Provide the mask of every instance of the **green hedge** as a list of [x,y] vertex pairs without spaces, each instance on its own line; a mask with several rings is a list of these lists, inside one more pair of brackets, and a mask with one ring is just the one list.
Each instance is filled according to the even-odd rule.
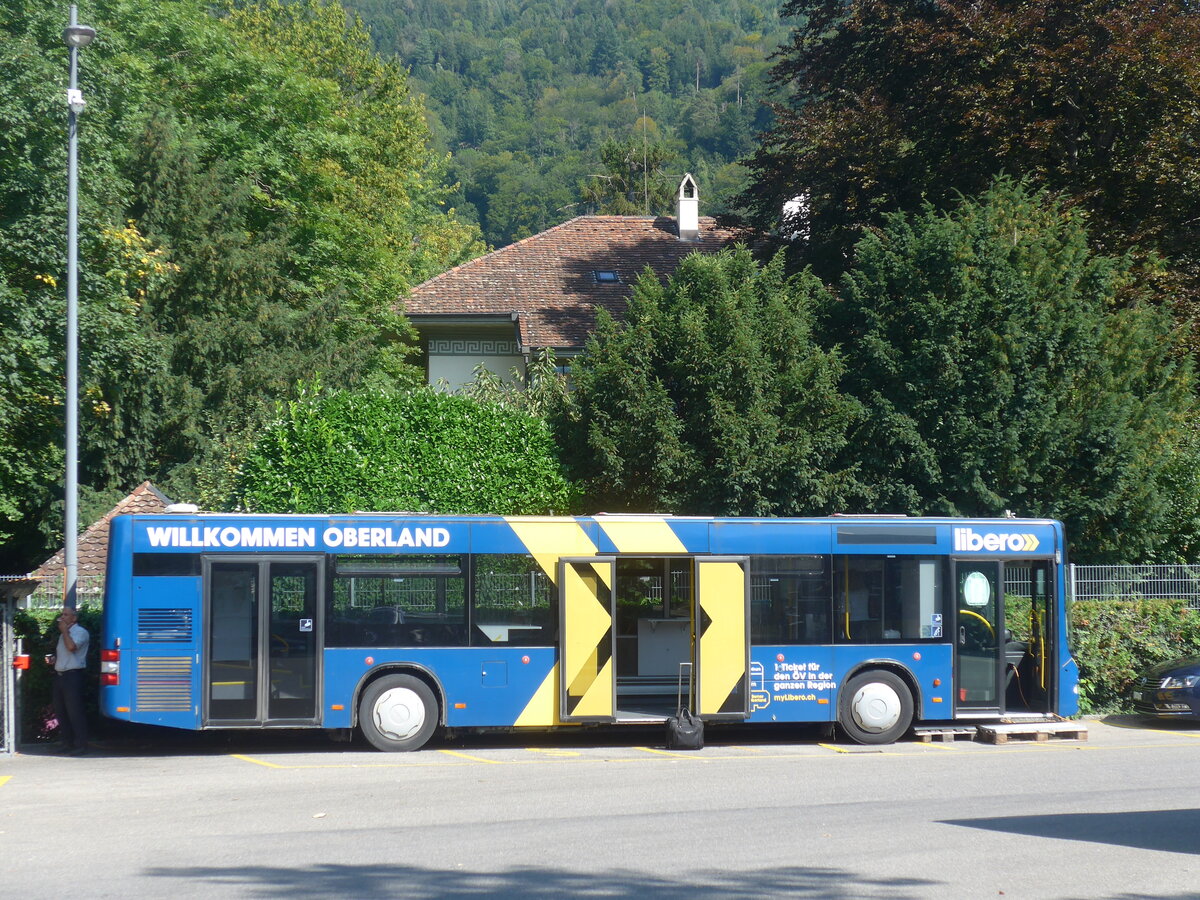
[[[55,621],[59,611],[55,609],[17,610],[14,623],[15,636],[24,640],[24,651],[31,656],[31,667],[21,678],[21,719],[18,730],[18,741],[29,742],[50,740],[53,736],[43,732],[46,712],[52,707],[52,669],[45,664],[44,655],[55,652],[59,633]],[[88,630],[90,638],[85,683],[85,705],[92,733],[103,733],[103,725],[99,712],[98,695],[99,654],[102,638],[101,610],[84,606],[78,610],[80,624]]]
[[280,407],[278,418],[263,429],[242,457],[230,506],[250,512],[345,513],[360,510],[408,510],[445,513],[482,513],[500,515],[538,515],[571,510],[575,491],[563,476],[551,432],[545,421],[520,410],[424,388],[410,393],[371,392],[323,392],[307,387],[300,398]]
[[1130,689],[1134,680],[1151,665],[1174,658],[1200,654],[1200,611],[1187,609],[1183,600],[1126,599],[1075,601],[1071,612],[1072,650],[1080,669],[1080,694],[1081,712],[1093,714],[1129,711]]

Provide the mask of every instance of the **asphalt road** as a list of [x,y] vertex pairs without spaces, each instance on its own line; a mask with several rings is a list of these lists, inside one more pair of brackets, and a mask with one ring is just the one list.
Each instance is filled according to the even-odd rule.
[[74,760],[32,750],[0,761],[0,896],[18,898],[173,896],[470,898],[491,897],[564,898],[828,897],[833,898],[1200,898],[1200,726],[1151,726],[1120,718],[1089,722],[1089,740],[1007,744],[906,742],[878,750],[824,741],[816,732],[715,732],[699,753],[667,753],[657,732],[469,737],[436,744],[416,754],[386,755],[307,734],[165,734],[160,740],[109,747],[103,754]]

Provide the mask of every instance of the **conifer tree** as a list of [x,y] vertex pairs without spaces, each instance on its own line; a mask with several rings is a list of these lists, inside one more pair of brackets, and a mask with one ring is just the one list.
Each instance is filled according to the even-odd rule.
[[572,369],[571,403],[555,417],[564,457],[594,508],[617,511],[739,515],[790,515],[846,509],[853,501],[856,489],[851,470],[831,468],[830,461],[844,446],[844,435],[856,409],[836,388],[842,365],[836,354],[820,351],[811,338],[812,305],[824,290],[812,276],[785,277],[780,257],[761,268],[745,248],[715,254],[688,256],[665,285],[647,273],[637,282],[625,320],[619,324],[602,314],[595,334]]
[[1195,499],[1173,495],[1181,452],[1195,459],[1188,421],[1193,412],[1191,367],[1174,343],[1169,316],[1153,305],[1136,302],[1118,308],[1114,297],[1129,285],[1130,260],[1091,252],[1082,216],[1019,183],[1000,178],[980,199],[962,200],[951,213],[892,214],[879,232],[862,239],[825,323],[826,340],[840,345],[846,364],[843,386],[866,410],[845,453],[860,466],[877,511],[915,514],[1052,516],[1064,520],[1076,558],[1090,562],[1135,562],[1171,551],[1174,509]]

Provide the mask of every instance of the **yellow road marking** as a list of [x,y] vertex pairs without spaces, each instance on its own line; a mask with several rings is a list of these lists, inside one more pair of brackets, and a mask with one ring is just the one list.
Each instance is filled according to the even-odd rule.
[[[996,746],[972,741],[968,748],[936,743],[927,744],[914,742],[894,745],[889,749],[859,749],[826,743],[798,745],[794,752],[769,752],[763,749],[730,745],[708,748],[738,751],[754,751],[754,761],[768,761],[828,758],[826,750],[845,755],[861,754],[917,757],[932,747],[942,750],[956,750],[961,753],[980,753],[997,750],[1013,753],[1172,749],[1181,746],[1173,742],[1105,746],[1069,740],[1043,742],[1018,741]],[[622,757],[609,755],[586,757],[580,752],[549,748],[524,748],[531,755],[526,759],[494,760],[440,748],[437,753],[463,760],[493,765],[526,766],[572,762],[610,765],[614,764],[654,762],[656,757],[685,758],[700,762],[746,762],[748,756],[740,754],[699,756],[693,753],[674,752],[643,746],[623,748],[640,754]],[[418,754],[407,762],[298,763],[294,764],[273,763],[242,754],[230,754],[234,759],[273,769],[368,769],[448,767],[463,764],[439,759],[431,754]],[[12,776],[0,776],[1,784]]]
[[279,769],[287,767],[256,759],[249,756],[237,754],[232,754],[233,758],[248,762],[265,767],[270,768]]
[[12,776],[0,776],[0,786],[2,786],[10,780]]
[[942,750],[950,750],[954,749],[954,742],[937,742],[931,741],[927,742],[921,741],[923,742],[912,742],[912,745],[923,749],[934,748]]
[[447,755],[465,759],[477,762],[492,764],[505,764],[501,761],[488,759],[454,751],[442,749],[437,751]]
[[641,746],[631,748],[633,749],[656,755],[660,755],[672,758],[689,759],[700,761],[705,761],[705,760],[692,754],[680,753]]

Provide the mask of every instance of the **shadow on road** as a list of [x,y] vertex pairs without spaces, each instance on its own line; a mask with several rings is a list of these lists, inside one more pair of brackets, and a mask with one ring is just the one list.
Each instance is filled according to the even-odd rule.
[[941,820],[940,824],[945,824],[1039,837],[1083,841],[1179,853],[1200,854],[1200,809],[1176,809],[1172,810],[1128,811],[1097,813],[1061,814]]
[[257,866],[157,868],[145,872],[150,877],[181,880],[196,889],[198,883],[232,890],[240,896],[267,897],[310,897],[351,896],[361,898],[387,897],[402,900],[458,900],[487,897],[555,898],[654,898],[658,900],[691,900],[700,897],[719,897],[734,900],[758,900],[765,897],[818,897],[845,900],[860,898],[899,900],[924,897],[937,882],[919,879],[868,879],[840,869],[796,867],[771,871],[698,871],[681,880],[638,872],[617,870],[601,874],[540,867],[516,867],[503,872],[473,872],[465,869],[441,870],[402,865],[341,865],[325,864],[302,868]]
[[1129,714],[1112,714],[1104,716],[1100,720],[1103,724],[1115,727],[1137,730],[1158,731],[1194,732],[1200,731],[1200,719],[1191,718],[1181,719],[1161,719]]
[[[133,757],[226,755],[230,753],[335,754],[346,752],[376,752],[356,730],[350,740],[336,740],[334,733],[317,729],[284,729],[188,731],[125,723],[109,723],[102,738],[93,742],[96,755],[118,758]],[[665,736],[663,725],[651,727],[585,727],[543,731],[506,732],[498,730],[449,732],[436,735],[424,749],[484,750],[529,747],[554,748],[664,746]],[[829,725],[787,724],[766,728],[738,724],[706,728],[706,743],[710,746],[735,745],[810,744],[829,739]],[[21,745],[21,752],[30,755],[53,755],[49,744],[29,743]]]

